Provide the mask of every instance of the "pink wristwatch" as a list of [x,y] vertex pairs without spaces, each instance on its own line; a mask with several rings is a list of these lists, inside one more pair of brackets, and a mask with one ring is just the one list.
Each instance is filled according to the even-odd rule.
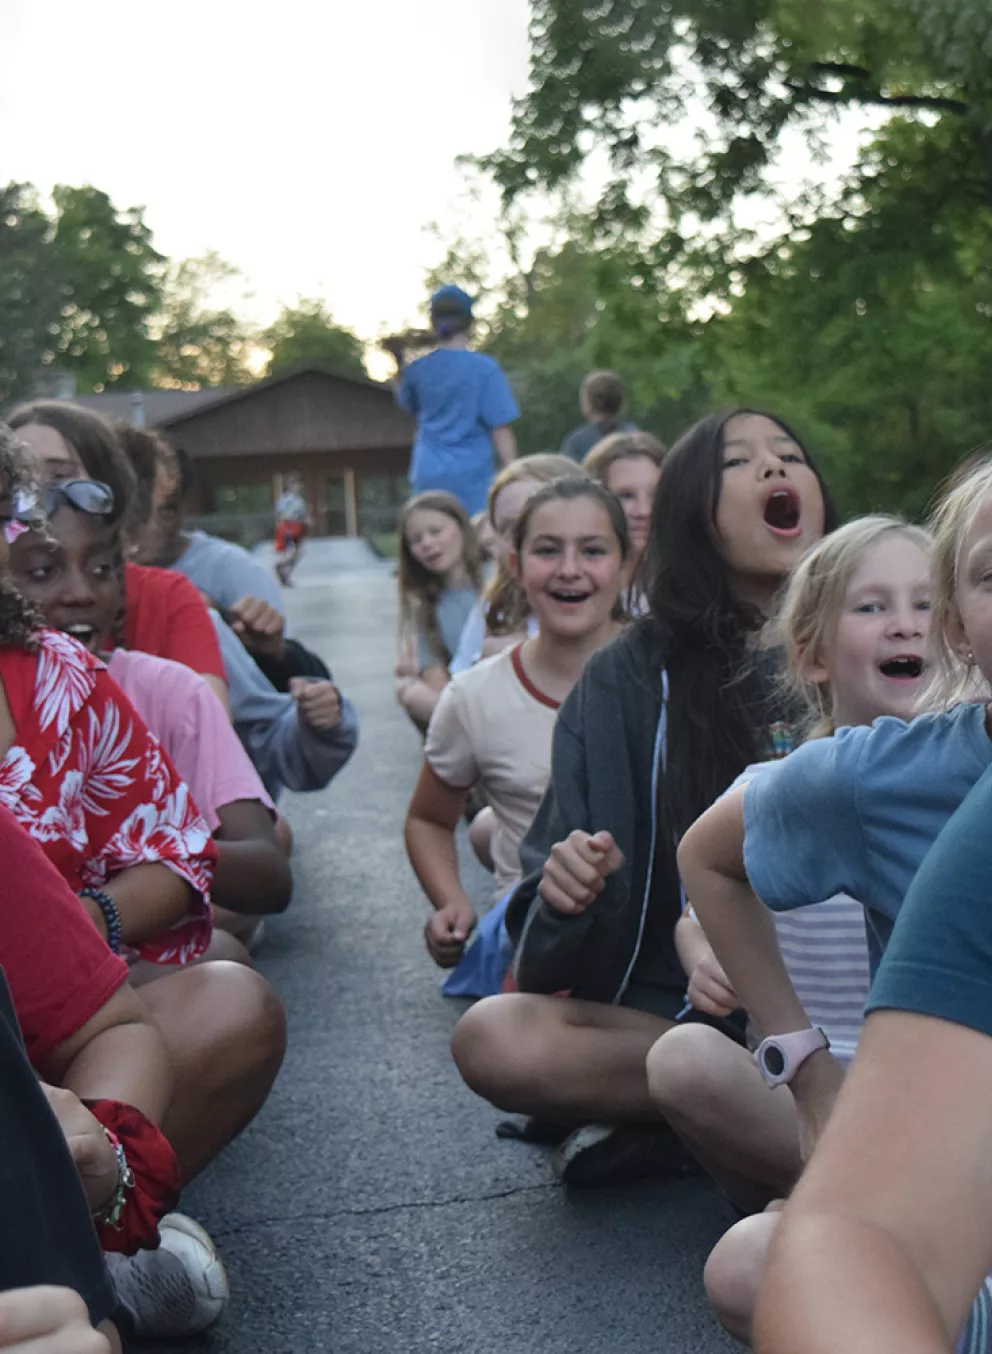
[[820,1049],[830,1049],[829,1039],[821,1027],[815,1027],[795,1032],[772,1036],[763,1040],[756,1050],[754,1055],[764,1080],[771,1086],[789,1084],[805,1060]]

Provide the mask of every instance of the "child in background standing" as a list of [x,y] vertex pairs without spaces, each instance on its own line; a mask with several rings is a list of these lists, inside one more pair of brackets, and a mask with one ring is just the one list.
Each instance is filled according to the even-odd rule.
[[401,705],[418,729],[425,731],[440,694],[449,679],[448,667],[466,622],[477,601],[483,582],[482,554],[464,504],[449,493],[437,491],[419,495],[406,503],[399,517],[400,656],[396,671],[396,695]]
[[594,371],[586,376],[581,385],[579,403],[586,423],[575,429],[565,437],[560,450],[562,454],[580,463],[599,441],[615,432],[631,432],[636,430],[636,424],[621,420],[627,393],[619,376],[609,371]]
[[275,506],[275,550],[277,558],[275,569],[279,582],[288,587],[292,580],[292,574],[301,557],[303,541],[310,521],[310,517],[303,491],[302,477],[296,471],[286,475],[285,490],[278,499]]
[[473,319],[471,298],[458,286],[444,286],[430,298],[430,319],[439,343],[434,350],[406,366],[402,346],[395,344],[392,350],[399,366],[394,388],[399,405],[418,420],[409,479],[414,496],[442,489],[459,499],[470,515],[484,510],[493,473],[493,450],[503,466],[510,464],[518,453],[510,425],[520,414],[504,373],[492,357],[468,350]]
[[630,616],[639,616],[646,613],[643,573],[644,552],[648,541],[654,496],[666,451],[662,443],[648,432],[616,432],[596,444],[581,463],[584,469],[618,496],[627,518],[631,549],[627,567],[628,577],[624,595],[625,608]]

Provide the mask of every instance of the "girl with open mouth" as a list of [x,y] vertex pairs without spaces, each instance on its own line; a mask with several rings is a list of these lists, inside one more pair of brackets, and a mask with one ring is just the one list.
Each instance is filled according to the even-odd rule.
[[[673,1023],[684,1003],[685,981],[672,938],[682,907],[674,850],[680,834],[750,764],[782,751],[785,707],[776,704],[770,664],[753,651],[777,590],[805,549],[833,524],[833,508],[810,458],[782,420],[747,410],[706,418],[683,436],[661,464],[646,555],[646,591],[650,614],[592,657],[558,715],[551,784],[520,850],[523,877],[506,912],[519,993],[490,997],[463,1016],[453,1039],[454,1057],[468,1086],[502,1109],[531,1116],[523,1131],[560,1141],[555,1167],[564,1183],[587,1185],[684,1169],[687,1157],[650,1097],[645,1064],[649,1048]],[[584,604],[577,597],[554,597],[548,601],[563,618]]]

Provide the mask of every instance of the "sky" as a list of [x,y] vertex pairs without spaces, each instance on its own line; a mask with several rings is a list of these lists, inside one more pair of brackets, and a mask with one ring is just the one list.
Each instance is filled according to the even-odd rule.
[[108,193],[118,208],[142,205],[157,247],[171,258],[197,256],[212,248],[246,274],[252,296],[246,310],[262,324],[299,296],[322,296],[336,320],[368,338],[422,319],[424,271],[438,260],[439,247],[423,227],[443,218],[461,190],[455,157],[495,149],[507,139],[512,96],[526,89],[528,0],[280,0],[274,4],[176,0],[165,6],[137,0],[3,0],[3,39],[0,45],[0,178],[31,182],[47,194],[55,183],[91,183]]
[[[245,274],[249,296],[239,307],[260,325],[300,297],[322,297],[335,319],[367,340],[423,320],[425,270],[439,261],[440,245],[424,228],[430,221],[467,226],[457,155],[490,151],[507,141],[512,99],[526,90],[528,0],[283,0],[266,6],[229,0],[172,0],[168,6],[140,0],[2,0],[4,32],[0,52],[0,179],[32,182],[45,194],[57,183],[96,185],[121,209],[141,205],[158,249],[175,260],[214,251]],[[802,177],[809,160],[799,142],[784,154],[784,177]],[[837,133],[838,164],[848,161],[856,137],[852,125]],[[484,239],[494,205],[479,205],[476,232]]]

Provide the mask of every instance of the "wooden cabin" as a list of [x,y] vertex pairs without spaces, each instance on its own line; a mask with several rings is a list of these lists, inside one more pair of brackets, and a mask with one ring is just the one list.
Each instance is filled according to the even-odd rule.
[[185,452],[193,464],[194,482],[187,505],[191,517],[269,521],[286,472],[298,471],[303,478],[315,535],[374,535],[394,530],[397,510],[407,496],[407,476],[414,429],[413,421],[396,406],[389,387],[317,365],[306,365],[246,386],[193,392],[160,390],[80,396],[78,400],[112,419],[123,418],[158,429],[176,448]]

